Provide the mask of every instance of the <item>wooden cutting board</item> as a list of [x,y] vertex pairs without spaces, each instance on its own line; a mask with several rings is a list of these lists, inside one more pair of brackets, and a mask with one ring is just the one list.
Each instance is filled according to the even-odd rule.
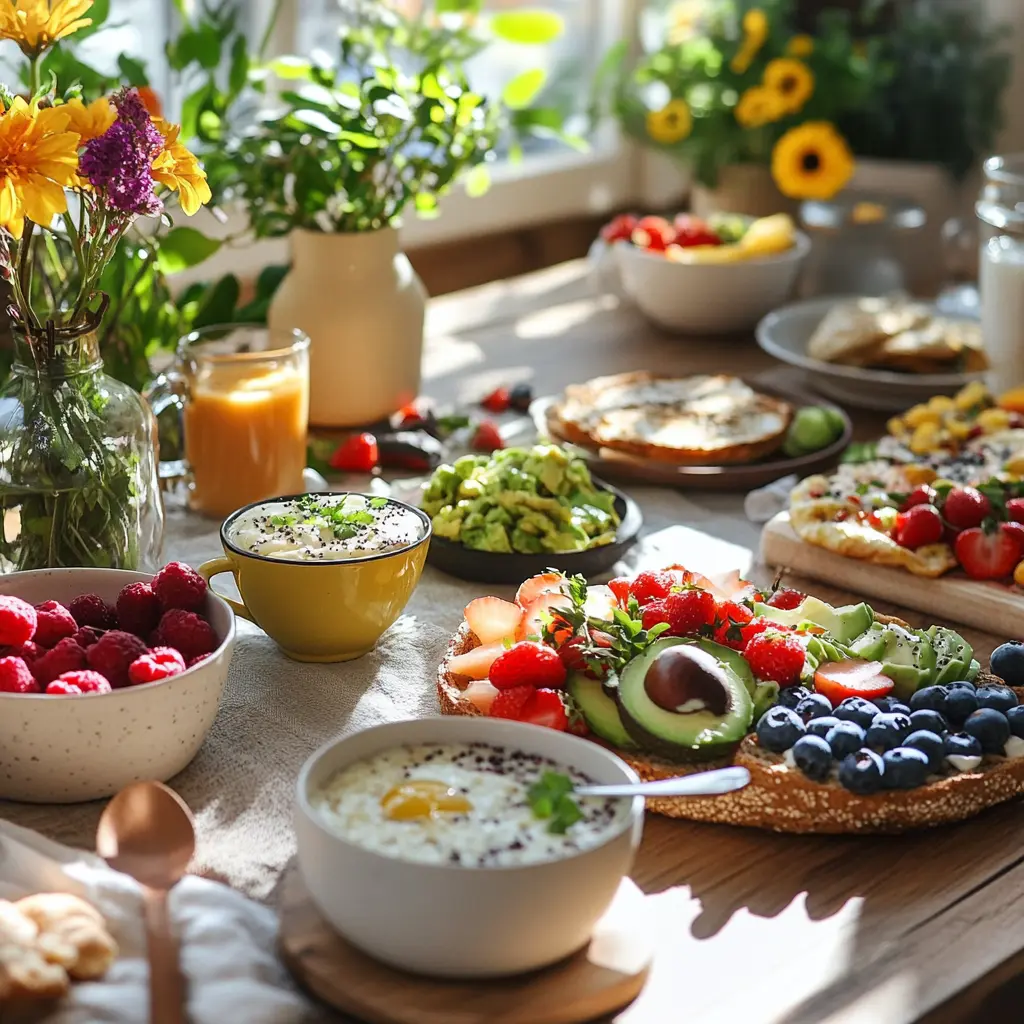
[[294,862],[286,876],[281,903],[279,943],[284,963],[307,989],[330,1005],[371,1024],[577,1024],[608,1016],[633,1002],[645,984],[653,955],[652,931],[643,894],[631,880],[624,879],[610,909],[598,923],[589,946],[568,959],[543,970],[506,979],[456,981],[435,979],[409,974],[372,959],[335,933],[312,903]]
[[783,512],[764,526],[761,543],[761,559],[767,565],[831,584],[867,598],[875,598],[927,613],[935,623],[962,623],[1008,639],[1024,639],[1024,591],[1013,585],[972,580],[956,573],[935,579],[919,577],[903,569],[878,565],[846,557],[802,541],[791,528],[788,512]]

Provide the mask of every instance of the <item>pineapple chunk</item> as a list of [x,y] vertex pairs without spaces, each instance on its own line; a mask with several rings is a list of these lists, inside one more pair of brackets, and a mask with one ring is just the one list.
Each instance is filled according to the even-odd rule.
[[795,228],[792,220],[787,214],[777,214],[756,220],[750,225],[738,244],[751,256],[770,255],[784,251],[792,247],[795,241]]

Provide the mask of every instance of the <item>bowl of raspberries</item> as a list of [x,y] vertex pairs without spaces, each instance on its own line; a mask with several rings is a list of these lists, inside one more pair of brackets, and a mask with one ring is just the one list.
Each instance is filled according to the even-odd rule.
[[113,569],[67,568],[27,571],[0,577],[0,799],[50,803],[86,801],[110,796],[134,780],[166,780],[185,768],[197,753],[216,717],[235,640],[234,616],[230,608],[189,565],[172,561],[154,575]]

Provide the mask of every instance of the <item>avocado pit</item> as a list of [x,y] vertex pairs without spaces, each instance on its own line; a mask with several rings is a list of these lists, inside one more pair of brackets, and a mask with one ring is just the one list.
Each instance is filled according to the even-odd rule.
[[716,659],[700,649],[687,645],[681,645],[668,648],[660,652],[647,670],[644,680],[644,688],[650,700],[661,709],[678,714],[709,712],[716,716],[724,716],[729,712],[732,702],[732,692],[724,672]]

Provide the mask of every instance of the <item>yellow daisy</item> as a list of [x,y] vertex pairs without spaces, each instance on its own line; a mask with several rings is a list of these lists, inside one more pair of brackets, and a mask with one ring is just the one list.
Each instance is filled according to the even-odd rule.
[[811,55],[814,50],[814,38],[805,34],[801,34],[793,37],[786,46],[786,53],[790,56],[800,58],[805,58]]
[[740,48],[730,61],[730,69],[737,74],[742,74],[746,72],[769,36],[769,24],[767,16],[764,11],[758,8],[753,8],[745,13],[742,23],[744,35]]
[[9,110],[0,115],[0,225],[17,238],[21,238],[26,217],[39,224],[48,225],[54,217],[68,209],[64,187],[73,185],[77,177],[79,135],[68,130],[69,116],[63,108],[36,109],[19,97],[14,100]]
[[692,117],[690,109],[685,100],[676,98],[669,101],[662,109],[648,112],[646,119],[646,126],[648,134],[654,141],[666,144],[672,144],[687,138],[692,128]]
[[767,64],[764,74],[764,86],[773,92],[779,97],[784,113],[798,113],[814,92],[815,83],[813,74],[804,62],[790,58],[776,58]]
[[152,165],[153,178],[173,191],[178,191],[181,208],[189,217],[212,198],[206,175],[194,154],[179,140],[180,126],[170,124],[159,118],[154,118],[154,123],[164,138],[164,148],[155,158]]
[[101,97],[87,105],[79,98],[69,99],[60,109],[69,114],[69,130],[79,134],[81,145],[104,134],[116,120],[116,111],[112,103],[105,97]]
[[0,0],[0,38],[14,40],[28,57],[32,58],[51,46],[60,39],[82,28],[92,24],[92,19],[84,17],[92,6],[94,0]]
[[777,93],[763,86],[756,86],[748,89],[741,95],[734,112],[737,122],[745,128],[757,128],[776,121],[785,113],[783,102]]
[[795,199],[830,199],[848,183],[854,171],[854,158],[845,140],[829,122],[808,122],[786,132],[777,142],[772,153],[771,168],[772,176],[781,192],[788,197]]

